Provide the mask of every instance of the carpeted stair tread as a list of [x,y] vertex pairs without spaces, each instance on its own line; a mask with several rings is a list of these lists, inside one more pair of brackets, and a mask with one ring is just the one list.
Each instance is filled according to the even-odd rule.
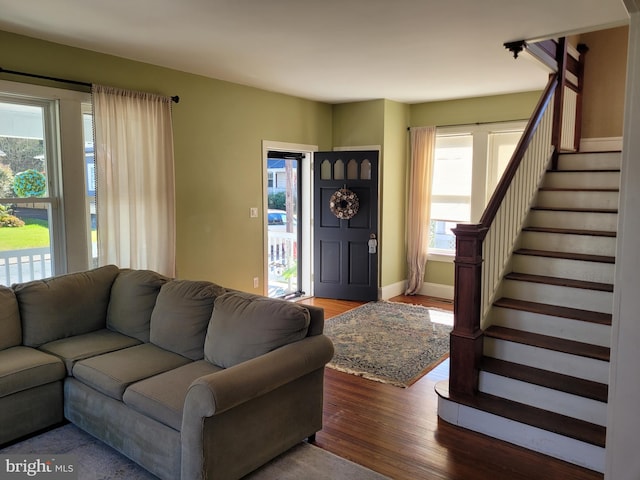
[[531,232],[561,234],[576,235],[593,236],[614,237],[618,236],[616,231],[589,230],[571,229],[558,228],[544,227],[532,227],[524,227],[522,231]]
[[505,276],[505,278],[511,280],[560,286],[582,289],[593,290],[607,292],[613,292],[613,284],[594,282],[572,279],[553,277],[515,272],[511,272]]
[[589,208],[585,208],[553,207],[542,207],[536,206],[531,208],[531,210],[542,211],[564,212],[585,213],[594,213],[617,214],[619,209],[607,209]]
[[560,338],[493,325],[487,328],[484,332],[485,336],[488,337],[546,349],[573,355],[605,361],[609,361],[610,357],[610,348]]
[[567,252],[548,251],[544,250],[530,249],[519,249],[513,252],[515,254],[553,258],[575,260],[614,264],[615,260],[615,256],[609,256],[586,254]]
[[530,312],[545,315],[565,318],[599,324],[608,325],[612,325],[612,315],[605,313],[559,306],[502,297],[494,302],[493,306],[504,308]]
[[608,385],[571,376],[516,363],[511,362],[490,357],[483,357],[481,369],[487,372],[555,390],[606,403],[608,398]]

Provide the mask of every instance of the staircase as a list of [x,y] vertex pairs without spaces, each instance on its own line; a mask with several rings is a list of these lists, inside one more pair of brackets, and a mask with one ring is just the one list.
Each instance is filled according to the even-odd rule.
[[438,384],[440,417],[448,421],[600,472],[604,472],[607,403],[618,202],[620,175],[620,153],[560,154],[558,170],[546,173],[511,259],[509,273],[504,276],[485,322],[483,352],[480,368],[478,396],[450,399],[446,384]]

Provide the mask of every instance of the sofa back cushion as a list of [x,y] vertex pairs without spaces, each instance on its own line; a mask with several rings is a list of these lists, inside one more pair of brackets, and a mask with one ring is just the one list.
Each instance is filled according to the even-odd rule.
[[20,345],[22,341],[22,332],[18,304],[13,290],[7,287],[0,286],[0,350]]
[[204,355],[204,342],[207,328],[212,312],[215,299],[226,291],[223,287],[207,281],[173,280],[162,285],[151,316],[150,329],[150,341],[155,345],[193,360],[201,360]]
[[224,368],[228,368],[250,359],[257,357],[284,345],[303,339],[307,334],[310,321],[309,310],[295,303],[239,292],[231,292],[216,298],[213,314],[208,327],[205,343],[205,359],[211,363]]
[[110,265],[83,272],[75,273],[13,285],[18,302],[23,331],[23,345],[37,347],[48,342],[105,328],[107,311],[110,295],[111,287],[119,271],[118,267]]
[[158,273],[148,270],[128,270],[121,270],[113,283],[107,315],[107,328],[138,339],[143,342],[150,342],[150,320],[161,287],[170,279]]

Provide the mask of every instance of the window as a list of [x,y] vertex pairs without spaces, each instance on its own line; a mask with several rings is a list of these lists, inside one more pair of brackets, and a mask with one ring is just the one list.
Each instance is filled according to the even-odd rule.
[[0,217],[4,218],[3,222],[20,226],[8,228],[0,225],[0,284],[8,285],[67,272],[87,269],[90,265],[90,238],[88,230],[84,161],[82,104],[90,102],[89,94],[11,82],[0,81],[0,207]]
[[515,149],[525,127],[525,122],[512,122],[507,123],[438,128],[436,141],[431,198],[431,217],[429,237],[430,258],[442,255],[452,258],[455,254],[455,236],[451,230],[459,223],[478,222],[495,188]]

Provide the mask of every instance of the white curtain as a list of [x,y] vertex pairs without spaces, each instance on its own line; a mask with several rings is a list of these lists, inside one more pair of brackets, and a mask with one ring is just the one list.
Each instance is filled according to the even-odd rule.
[[94,143],[97,189],[98,252],[100,265],[115,264],[122,268],[150,269],[170,277],[175,277],[175,204],[173,143],[171,109],[171,98],[145,93],[128,91],[97,85],[92,87],[95,135]]
[[407,223],[407,248],[408,278],[406,295],[414,295],[420,291],[424,281],[424,275],[427,259],[429,235],[431,187],[433,174],[433,167],[435,151],[436,127],[418,127],[410,129],[411,147],[411,153]]

